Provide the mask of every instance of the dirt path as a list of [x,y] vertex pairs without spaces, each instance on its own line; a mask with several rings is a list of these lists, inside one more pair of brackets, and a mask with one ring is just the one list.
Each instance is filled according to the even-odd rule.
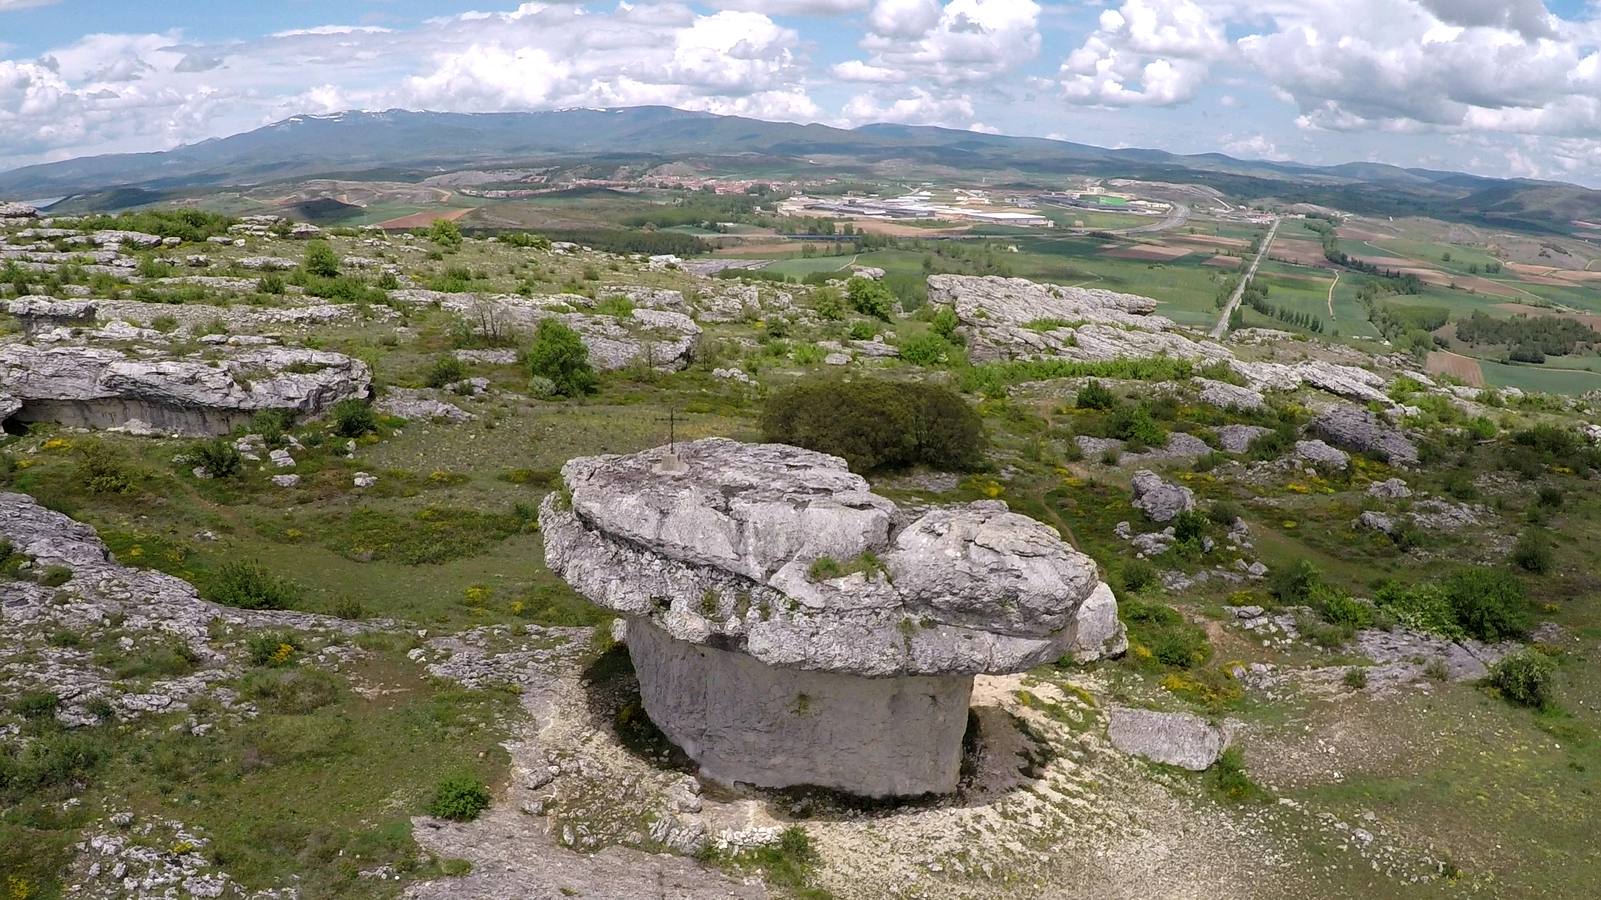
[[1330,321],[1336,320],[1336,316],[1333,305],[1334,293],[1339,283],[1343,273],[1336,270],[1336,276],[1328,291],[1327,305]]

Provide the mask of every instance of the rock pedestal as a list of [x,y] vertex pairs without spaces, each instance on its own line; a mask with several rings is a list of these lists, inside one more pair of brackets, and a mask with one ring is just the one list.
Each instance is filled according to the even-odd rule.
[[817,784],[861,795],[911,795],[952,792],[957,787],[973,677],[961,675],[871,679],[828,672],[810,672],[768,667],[745,654],[675,639],[646,618],[630,618],[626,637],[647,714],[677,746],[699,763],[702,776],[716,781],[776,788]]
[[1100,580],[1093,562],[1062,541],[1054,530],[992,501],[932,510],[909,524],[893,502],[875,494],[837,458],[792,447],[709,439],[635,454],[575,459],[562,469],[565,489],[545,498],[540,519],[548,565],[582,594],[624,617],[647,712],[711,777],[773,787],[811,784],[877,797],[950,791],[956,784],[972,675],[1021,671],[1068,656],[1084,661],[1120,652],[1126,643],[1111,592]]

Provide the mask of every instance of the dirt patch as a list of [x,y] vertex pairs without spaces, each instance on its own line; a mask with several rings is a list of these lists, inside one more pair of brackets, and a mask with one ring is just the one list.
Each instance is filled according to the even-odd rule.
[[1174,246],[1193,245],[1206,248],[1222,247],[1227,248],[1248,248],[1252,242],[1246,240],[1213,235],[1185,234],[1176,239],[1168,242]]
[[1187,248],[1169,246],[1143,245],[1123,246],[1103,251],[1103,255],[1114,258],[1151,261],[1172,261],[1188,255],[1193,251]]
[[440,220],[455,221],[468,214],[473,209],[442,209],[442,210],[423,212],[397,218],[378,223],[376,227],[385,230],[408,230],[414,228],[427,227]]
[[1230,269],[1239,269],[1244,261],[1237,257],[1225,256],[1215,256],[1201,263],[1205,266]]
[[1472,358],[1453,353],[1440,351],[1433,351],[1428,354],[1425,366],[1425,373],[1433,375],[1449,375],[1460,379],[1466,384],[1478,387],[1486,386],[1480,362]]
[[1316,242],[1301,240],[1287,240],[1282,238],[1275,241],[1269,254],[1271,259],[1304,266],[1323,266],[1326,262],[1322,245]]

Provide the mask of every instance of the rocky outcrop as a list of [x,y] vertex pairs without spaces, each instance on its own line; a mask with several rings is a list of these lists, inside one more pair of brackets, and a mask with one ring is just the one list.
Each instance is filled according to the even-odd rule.
[[1309,426],[1312,431],[1334,445],[1350,450],[1372,455],[1396,465],[1415,465],[1419,460],[1417,447],[1401,430],[1389,424],[1378,415],[1366,409],[1348,405],[1339,405],[1326,410],[1315,417]]
[[1218,444],[1224,450],[1231,453],[1242,453],[1248,451],[1251,445],[1257,438],[1270,433],[1270,429],[1259,426],[1233,424],[1223,426],[1217,429]]
[[1365,369],[1318,360],[1292,364],[1265,362],[1248,362],[1236,360],[1229,364],[1235,372],[1245,378],[1255,390],[1293,391],[1307,385],[1343,397],[1363,402],[1374,402],[1389,405],[1390,401],[1383,391],[1386,381],[1384,377]]
[[134,356],[113,349],[63,346],[43,348],[22,344],[0,347],[0,389],[22,403],[13,416],[22,421],[49,421],[81,427],[122,428],[188,435],[223,434],[262,410],[277,409],[304,415],[317,415],[341,400],[367,397],[372,375],[365,363],[337,353],[302,349],[268,348],[243,351],[214,358]]
[[1404,499],[1412,496],[1412,491],[1404,480],[1396,477],[1382,482],[1377,482],[1369,486],[1366,492],[1368,496],[1383,499]]
[[[902,528],[900,510],[833,457],[781,445],[753,445],[712,439],[637,454],[572,460],[562,471],[570,502],[553,493],[540,510],[548,563],[579,592],[629,620],[630,646],[652,720],[719,777],[771,786],[817,783],[872,796],[953,790],[972,675],[1018,671],[1074,653],[1087,659],[1119,649],[1122,640],[1110,591],[1099,581],[1094,563],[1065,544],[1054,530],[992,501],[931,511]],[[878,737],[871,741],[853,731],[869,725]]]
[[590,307],[594,301],[577,295],[556,295],[528,298],[512,295],[486,295],[405,289],[391,292],[391,299],[402,304],[430,303],[463,315],[478,331],[532,331],[545,319],[557,319],[578,333],[589,352],[589,363],[599,370],[614,370],[637,364],[665,372],[685,369],[693,359],[702,330],[693,319],[681,313],[664,309],[636,308],[621,316],[573,311],[574,307]]
[[1320,440],[1301,440],[1295,444],[1295,455],[1298,460],[1317,466],[1337,470],[1345,470],[1349,465],[1349,454]]
[[1233,358],[1227,349],[1212,342],[1196,341],[1179,334],[1173,321],[1154,315],[1156,301],[1146,297],[1102,290],[1038,283],[1018,278],[935,275],[928,279],[929,303],[951,305],[962,324],[972,358],[979,360],[1058,357],[1094,361],[1136,357],[1171,356],[1208,362]]
[[1197,378],[1193,381],[1199,389],[1198,397],[1201,402],[1221,408],[1250,412],[1259,411],[1265,408],[1267,402],[1260,392],[1249,388],[1204,378]]
[[0,202],[0,219],[10,219],[17,220],[38,218],[38,212],[36,208],[27,204],[16,202]]
[[1133,494],[1132,505],[1144,512],[1151,521],[1158,523],[1170,522],[1181,513],[1193,510],[1195,506],[1194,494],[1190,489],[1168,482],[1150,470],[1140,470],[1134,474],[1131,480],[1131,489]]
[[1203,771],[1218,761],[1233,740],[1235,730],[1230,722],[1218,726],[1198,716],[1186,713],[1173,713],[1113,706],[1108,713],[1108,733],[1112,744],[1120,751],[1159,763],[1176,766],[1194,771]]
[[50,296],[30,295],[11,300],[7,306],[7,312],[21,321],[26,332],[32,334],[50,328],[90,324],[95,321],[96,303],[92,301],[78,300],[61,300]]
[[439,400],[429,392],[416,389],[388,388],[374,406],[381,411],[404,419],[421,421],[440,420],[459,423],[472,420],[474,416],[453,404]]

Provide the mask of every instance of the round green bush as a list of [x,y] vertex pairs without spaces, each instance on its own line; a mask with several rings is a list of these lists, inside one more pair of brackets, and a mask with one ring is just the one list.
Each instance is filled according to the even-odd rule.
[[863,472],[922,464],[941,470],[968,470],[981,463],[987,442],[980,417],[955,391],[939,385],[866,379],[850,381],[822,379],[794,385],[769,397],[760,420],[765,441],[789,444],[843,457],[854,471]]
[[456,821],[473,821],[490,805],[490,793],[481,780],[469,775],[459,775],[445,778],[440,783],[428,807],[428,813],[434,817]]
[[376,416],[368,404],[358,399],[346,399],[335,404],[331,412],[335,433],[342,437],[351,438],[359,437],[377,430]]
[[1526,650],[1506,656],[1491,669],[1490,682],[1507,700],[1519,705],[1540,709],[1548,708],[1553,703],[1553,682],[1555,666],[1550,658],[1537,652]]
[[526,358],[532,377],[549,379],[557,395],[571,397],[594,392],[596,384],[595,374],[588,360],[588,352],[578,333],[564,323],[547,318],[539,323],[532,346],[528,350]]

